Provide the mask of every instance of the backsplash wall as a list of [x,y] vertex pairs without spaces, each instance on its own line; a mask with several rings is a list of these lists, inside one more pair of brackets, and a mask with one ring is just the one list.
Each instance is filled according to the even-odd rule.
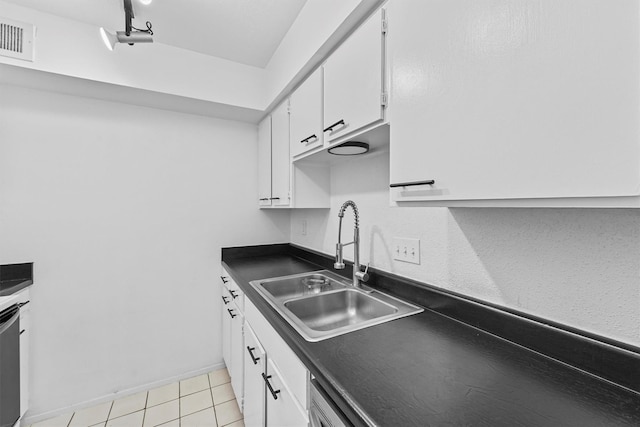
[[[361,230],[361,260],[377,268],[486,301],[538,316],[640,347],[640,209],[532,209],[389,207],[389,152],[378,152],[359,158],[352,158],[331,168],[331,210],[293,210],[291,217],[291,241],[296,244],[334,255],[337,238],[339,206],[348,199],[354,200],[359,207]],[[393,237],[420,238],[421,264],[416,265],[393,260],[391,249]],[[352,234],[352,213],[348,210],[343,223],[343,241],[350,241]],[[302,220],[307,220],[307,234],[302,234]],[[345,257],[352,260],[352,249],[345,249]]]

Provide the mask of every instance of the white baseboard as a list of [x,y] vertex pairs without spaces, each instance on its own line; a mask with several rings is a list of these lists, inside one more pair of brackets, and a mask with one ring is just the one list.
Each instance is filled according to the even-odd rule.
[[112,401],[130,395],[140,392],[149,390],[206,373],[220,369],[225,368],[225,364],[222,362],[161,380],[141,385],[131,388],[123,390],[62,408],[38,414],[32,414],[28,411],[20,422],[20,426],[27,426],[48,419],[106,402]]

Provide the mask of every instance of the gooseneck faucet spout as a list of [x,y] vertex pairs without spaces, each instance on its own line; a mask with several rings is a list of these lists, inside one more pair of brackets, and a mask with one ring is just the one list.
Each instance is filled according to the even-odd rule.
[[[343,256],[343,247],[352,244],[354,245],[353,285],[353,286],[358,287],[360,286],[360,282],[366,282],[370,276],[367,274],[368,266],[364,273],[360,271],[359,250],[359,213],[356,205],[352,200],[347,200],[341,207],[338,214],[339,219],[338,240],[336,247],[336,259],[334,265],[334,269],[344,269],[345,267]],[[351,207],[354,213],[354,238],[352,242],[344,244],[341,243],[341,236],[342,222],[345,211],[348,207]]]

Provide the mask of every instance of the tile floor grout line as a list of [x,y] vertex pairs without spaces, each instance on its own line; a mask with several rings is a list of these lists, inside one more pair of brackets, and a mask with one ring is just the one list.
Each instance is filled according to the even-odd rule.
[[105,427],[109,419],[112,409],[113,409],[114,401],[112,400],[109,410],[107,414],[107,418],[104,422]]
[[149,398],[149,391],[147,391],[144,408],[143,409],[143,415],[142,422],[140,427],[144,427],[144,423],[146,416],[147,407]]
[[[216,421],[216,425],[218,425],[218,413],[216,409],[216,403],[214,400],[214,416]],[[213,398],[213,387],[211,390],[212,396],[212,400]]]

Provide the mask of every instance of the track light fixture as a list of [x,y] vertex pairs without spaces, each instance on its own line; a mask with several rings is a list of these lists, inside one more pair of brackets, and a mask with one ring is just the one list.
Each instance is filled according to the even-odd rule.
[[118,43],[126,43],[130,45],[137,43],[149,43],[153,42],[152,34],[153,35],[151,22],[147,21],[146,24],[147,29],[141,29],[133,27],[132,20],[134,17],[131,0],[123,0],[124,4],[125,18],[125,31],[118,31],[114,34],[106,30],[102,27],[100,29],[100,33],[103,41],[109,50],[113,50],[117,42]]

